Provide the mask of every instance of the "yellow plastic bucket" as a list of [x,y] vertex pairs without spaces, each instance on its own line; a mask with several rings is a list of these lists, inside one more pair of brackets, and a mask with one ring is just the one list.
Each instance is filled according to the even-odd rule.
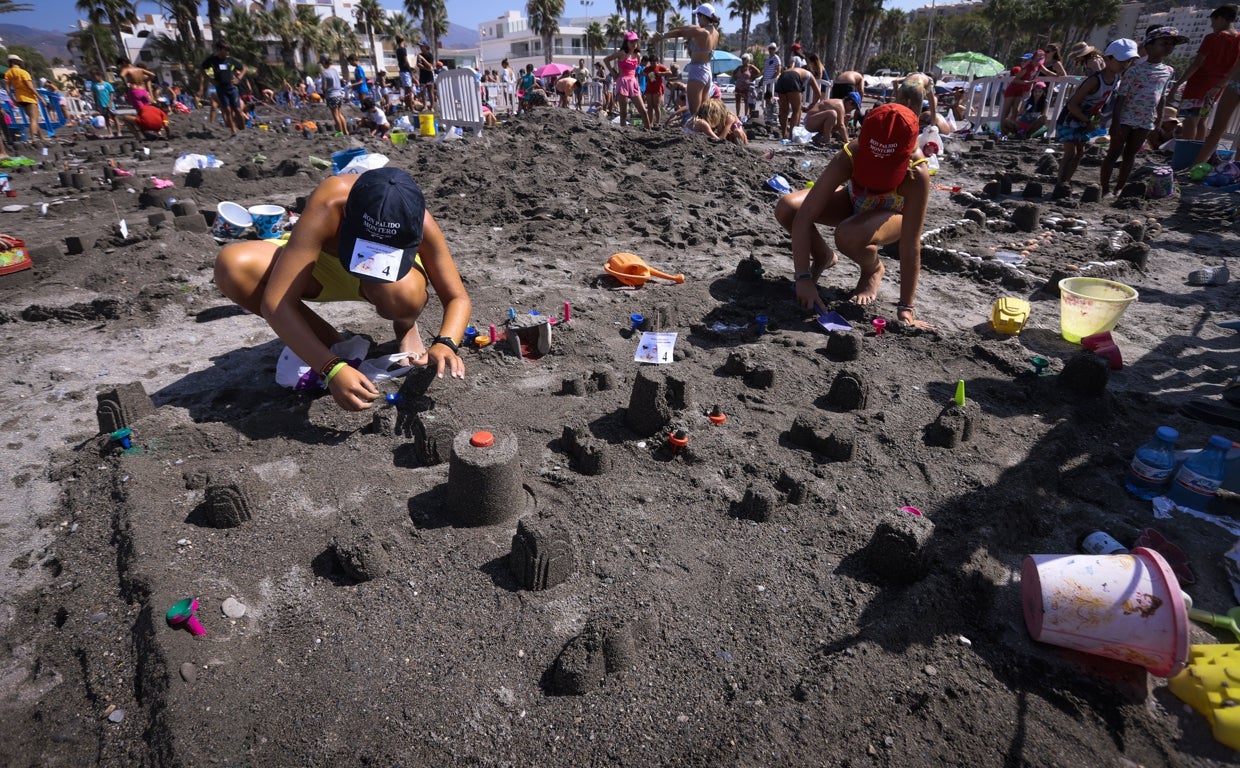
[[1083,277],[1064,278],[1059,283],[1061,298],[1061,333],[1064,339],[1073,343],[1079,343],[1083,337],[1110,330],[1115,327],[1129,304],[1137,300],[1139,295],[1136,290],[1124,284],[1099,278]]
[[391,143],[395,146],[405,146],[407,143],[408,134],[402,131],[392,131],[390,134]]
[[426,137],[432,137],[436,135],[435,118],[433,114],[421,114],[419,117],[419,123],[420,135]]

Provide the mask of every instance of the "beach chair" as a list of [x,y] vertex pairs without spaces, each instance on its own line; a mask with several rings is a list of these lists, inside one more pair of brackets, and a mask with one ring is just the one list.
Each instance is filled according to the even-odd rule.
[[439,123],[446,128],[460,128],[472,131],[475,136],[480,136],[485,122],[482,111],[482,99],[478,81],[473,70],[468,68],[445,69],[435,77],[436,95],[436,111]]

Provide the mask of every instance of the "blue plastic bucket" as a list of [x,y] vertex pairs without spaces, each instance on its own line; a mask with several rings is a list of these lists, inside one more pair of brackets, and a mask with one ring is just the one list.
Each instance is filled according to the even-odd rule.
[[1203,141],[1176,139],[1171,160],[1171,166],[1174,171],[1180,171],[1191,167],[1203,146]]
[[367,150],[364,148],[352,148],[354,149],[343,150],[335,153],[331,156],[333,168],[333,173],[338,173],[354,159],[359,156],[366,154]]

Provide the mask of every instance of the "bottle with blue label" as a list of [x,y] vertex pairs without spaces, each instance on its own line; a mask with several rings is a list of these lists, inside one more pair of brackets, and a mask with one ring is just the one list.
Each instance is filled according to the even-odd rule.
[[1178,471],[1167,495],[1178,506],[1204,512],[1215,496],[1225,477],[1226,471],[1225,462],[1226,454],[1232,444],[1228,438],[1214,434],[1210,439],[1208,446],[1196,454],[1187,459]]
[[1175,444],[1178,439],[1178,431],[1167,426],[1160,426],[1152,440],[1138,448],[1131,461],[1125,484],[1126,489],[1139,499],[1150,500],[1164,493],[1171,479],[1176,464]]

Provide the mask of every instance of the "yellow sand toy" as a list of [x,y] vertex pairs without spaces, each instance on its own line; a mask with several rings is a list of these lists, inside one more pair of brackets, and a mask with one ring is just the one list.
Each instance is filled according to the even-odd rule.
[[1235,750],[1240,750],[1240,707],[1235,706],[1235,702],[1240,700],[1240,645],[1191,645],[1188,666],[1169,681],[1169,687],[1173,694],[1196,710],[1211,722],[1214,737],[1223,744]]
[[1013,297],[1002,297],[995,302],[992,308],[991,319],[991,325],[996,332],[1009,335],[1015,335],[1020,333],[1028,319],[1031,311],[1031,307],[1028,301]]

